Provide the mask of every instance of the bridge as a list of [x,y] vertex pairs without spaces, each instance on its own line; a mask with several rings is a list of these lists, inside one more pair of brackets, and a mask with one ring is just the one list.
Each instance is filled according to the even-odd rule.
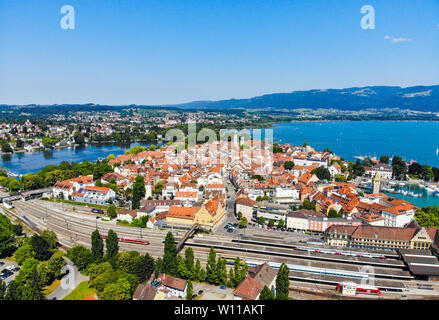
[[198,223],[195,223],[191,228],[191,229],[187,231],[183,237],[184,238],[181,238],[177,245],[177,251],[180,252],[184,245],[188,238],[189,239],[199,228],[199,227]]

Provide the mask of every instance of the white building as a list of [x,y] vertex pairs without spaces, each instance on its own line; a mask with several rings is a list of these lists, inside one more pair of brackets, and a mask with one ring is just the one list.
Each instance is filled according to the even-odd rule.
[[283,204],[298,202],[300,198],[300,196],[299,192],[296,188],[292,187],[275,187],[274,194],[273,199],[272,197],[273,202]]
[[93,204],[103,205],[108,204],[109,201],[115,199],[116,195],[114,191],[110,188],[91,186],[81,188],[77,191],[73,193],[73,199],[78,202]]

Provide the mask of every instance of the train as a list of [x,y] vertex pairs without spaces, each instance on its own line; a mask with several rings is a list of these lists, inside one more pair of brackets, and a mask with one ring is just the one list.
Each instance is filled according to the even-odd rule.
[[[123,242],[132,243],[134,244],[149,245],[149,242],[147,240],[139,239],[131,239],[122,237],[118,237],[118,241]],[[106,237],[107,239],[107,235],[101,234],[101,237],[105,239]]]
[[[290,271],[302,272],[306,273],[319,274],[323,275],[345,277],[350,278],[365,279],[369,279],[369,274],[360,272],[355,272],[343,270],[331,269],[314,267],[298,265],[286,264]],[[241,265],[245,263],[248,266],[256,266],[265,263],[265,262],[249,260],[244,260],[246,261],[241,261]],[[267,262],[267,264],[274,269],[279,269],[282,263],[271,262]],[[234,259],[226,258],[226,264],[234,264]]]
[[343,286],[348,285],[352,287],[355,287],[355,293],[358,294],[358,293],[376,295],[381,295],[381,292],[379,288],[372,286],[360,284],[350,283],[339,283],[336,289],[337,291],[341,291]]
[[385,260],[386,258],[384,255],[380,254],[368,253],[364,252],[354,252],[338,250],[320,249],[319,248],[303,247],[298,246],[294,248],[297,250],[311,252],[320,253],[331,254],[348,256],[361,257],[373,258],[377,258]]
[[94,208],[90,211],[93,213],[102,214],[104,214],[104,211],[102,209],[98,209]]

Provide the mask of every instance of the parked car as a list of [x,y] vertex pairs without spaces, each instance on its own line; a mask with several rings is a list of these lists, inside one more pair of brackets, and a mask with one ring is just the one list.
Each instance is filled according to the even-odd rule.
[[227,232],[231,233],[232,231],[233,233],[233,229],[229,228],[228,230],[227,228]]
[[198,293],[198,295],[200,295],[205,291],[203,290],[199,290]]
[[0,266],[3,266],[4,264],[5,263],[0,261]]

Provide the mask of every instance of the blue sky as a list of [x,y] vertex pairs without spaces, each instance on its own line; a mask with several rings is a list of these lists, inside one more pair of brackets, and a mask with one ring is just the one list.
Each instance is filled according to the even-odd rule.
[[[117,105],[122,104],[168,104],[199,100],[211,100],[251,97],[267,93],[324,88],[336,88],[373,85],[398,85],[403,86],[439,84],[439,0],[303,0],[297,1],[221,0],[140,0],[105,1],[101,0],[0,0],[0,103],[12,104],[93,103]],[[60,8],[67,4],[75,8],[75,30],[63,30],[60,26],[61,17]],[[364,30],[359,26],[362,15],[360,10],[363,5],[372,5],[375,9],[375,30]],[[411,41],[392,41],[392,39],[407,39]]]

